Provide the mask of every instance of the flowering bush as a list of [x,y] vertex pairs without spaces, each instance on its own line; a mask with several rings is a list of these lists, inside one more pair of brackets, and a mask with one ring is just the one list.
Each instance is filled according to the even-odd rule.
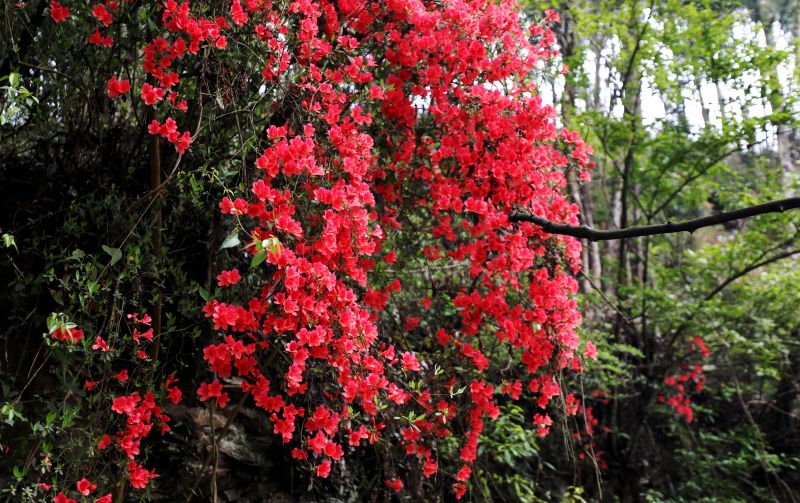
[[[77,367],[66,369],[68,374],[85,377],[82,388],[74,391],[77,396],[67,396],[70,404],[65,410],[59,428],[56,410],[49,413],[44,421],[33,426],[34,434],[45,439],[61,438],[62,445],[54,445],[47,440],[38,444],[43,454],[37,483],[23,494],[40,499],[49,494],[56,503],[76,502],[83,496],[100,503],[112,502],[116,472],[100,465],[78,468],[85,476],[78,481],[63,478],[63,462],[75,459],[74,442],[81,446],[82,452],[78,456],[125,470],[125,478],[134,489],[145,489],[156,475],[155,470],[147,470],[139,462],[140,442],[150,436],[154,425],[163,435],[170,431],[170,419],[159,404],[168,401],[177,404],[183,399],[173,374],[162,384],[155,384],[152,376],[156,366],[151,358],[153,335],[151,316],[133,313],[128,316],[134,326],[132,332],[115,334],[107,341],[98,334],[93,341],[84,336],[84,331],[63,315],[52,315],[49,320],[49,345],[63,364]],[[100,482],[104,494],[95,494]],[[87,424],[78,424],[79,418],[88,419]],[[14,473],[20,480],[25,474]],[[71,438],[63,438],[67,432]]]
[[[84,37],[98,52],[125,46],[136,62],[107,70],[102,89],[112,114],[131,115],[130,109],[146,109],[145,129],[157,146],[164,139],[175,151],[176,168],[204,163],[203,131],[225,126],[227,113],[240,117],[257,133],[237,147],[250,168],[244,182],[229,188],[217,207],[230,231],[223,244],[230,267],[216,275],[217,285],[202,310],[216,335],[201,351],[209,372],[196,389],[197,400],[233,422],[245,402],[262,410],[274,435],[315,478],[324,479],[345,468],[347,456],[358,448],[375,449],[403,462],[384,465],[382,487],[391,492],[448,486],[457,499],[469,490],[487,421],[497,420],[506,404],[522,401],[531,405],[526,423],[542,437],[553,427],[552,411],[577,414],[577,398],[561,384],[564,373],[581,371],[574,275],[580,268],[580,244],[572,238],[548,235],[532,223],[510,224],[511,212],[531,212],[554,221],[575,224],[577,208],[564,197],[568,169],[588,178],[590,148],[572,131],[557,128],[554,109],[543,103],[535,83],[553,55],[555,14],[550,12],[539,22],[526,21],[511,2],[335,1],[204,0],[144,2],[109,0],[94,4],[51,0],[50,16],[66,38]],[[106,411],[113,427],[92,441],[91,458],[113,446],[119,475],[101,480],[88,471],[80,481],[55,479],[44,487],[57,503],[84,496],[107,502],[114,487],[150,488],[159,475],[136,458],[154,426],[167,433],[170,419],[160,404],[182,400],[173,377],[139,386],[135,368],[115,368],[113,360],[121,352],[164,373],[158,353],[150,316],[131,315],[132,331],[125,341],[108,340],[65,319],[51,326],[50,337],[66,352],[81,344],[88,358],[106,362],[106,372],[85,383],[87,400]]]

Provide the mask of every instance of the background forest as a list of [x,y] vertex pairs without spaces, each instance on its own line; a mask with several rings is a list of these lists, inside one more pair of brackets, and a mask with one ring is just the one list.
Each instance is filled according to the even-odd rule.
[[[582,385],[605,400],[593,410],[602,429],[600,446],[605,490],[621,498],[635,493],[651,500],[708,501],[796,500],[798,483],[798,339],[800,324],[796,311],[798,268],[797,215],[771,215],[698,232],[585,244],[581,280],[587,337],[598,343],[599,363],[583,375]],[[574,71],[552,84],[563,118],[595,146],[593,184],[572,185],[572,197],[580,206],[584,223],[609,229],[682,220],[798,193],[797,104],[800,4],[763,1],[750,3],[724,2],[563,2],[559,41],[564,59]],[[670,397],[691,400],[691,409],[665,407],[663,400]],[[681,388],[679,374],[692,376],[687,380]],[[677,412],[684,421],[669,420]],[[701,339],[707,349],[693,345]]]
[[[47,329],[57,323],[50,313],[81,313],[80,326],[108,336],[125,329],[127,313],[147,311],[159,340],[153,358],[179,378],[185,401],[164,408],[173,419],[171,434],[140,447],[159,476],[154,490],[137,494],[118,484],[115,500],[173,501],[196,494],[195,501],[450,501],[453,495],[411,479],[397,495],[383,480],[405,459],[402,451],[359,450],[336,477],[322,482],[296,464],[252,402],[239,402],[234,420],[196,400],[194,391],[209,375],[200,349],[216,339],[201,307],[218,293],[216,277],[239,260],[227,253],[241,243],[219,211],[219,201],[254,182],[252,150],[268,127],[292,119],[285,103],[249,102],[242,68],[209,51],[191,69],[201,106],[190,110],[190,122],[216,121],[192,146],[191,169],[177,169],[182,157],[146,134],[152,111],[138,104],[115,110],[105,93],[108,68],[129,65],[136,55],[134,45],[107,51],[71,39],[52,21],[50,2],[3,2],[0,26],[0,285],[0,497],[8,501],[43,501],[37,485],[51,475],[76,472],[69,459],[84,459],[91,448],[82,437],[94,427],[71,397],[84,395],[86,362],[78,351],[57,351]],[[596,346],[597,359],[586,358],[582,373],[563,376],[562,387],[580,391],[581,414],[554,413],[552,433],[541,438],[531,426],[533,403],[503,403],[500,419],[486,422],[465,501],[798,501],[800,488],[800,213],[767,214],[695,232],[583,243],[576,299],[583,318],[578,334]],[[559,54],[535,76],[542,99],[556,108],[559,124],[577,132],[594,150],[590,183],[568,170],[568,199],[578,205],[580,223],[604,230],[684,220],[797,195],[800,185],[800,1],[552,1],[524,3],[522,16],[538,20],[551,8],[561,17],[553,27]],[[411,291],[450,286],[456,273],[446,267],[414,267],[410,258],[399,280]],[[399,257],[415,257],[430,242],[410,231],[397,237]],[[115,30],[142,30],[142,37],[157,27],[145,24],[112,25]],[[507,365],[502,352],[485,351],[496,367]],[[414,301],[399,295],[385,316]],[[435,305],[439,317],[452,316],[453,305]],[[232,105],[245,102],[251,114],[240,114]],[[154,380],[154,370],[143,369],[140,378]]]

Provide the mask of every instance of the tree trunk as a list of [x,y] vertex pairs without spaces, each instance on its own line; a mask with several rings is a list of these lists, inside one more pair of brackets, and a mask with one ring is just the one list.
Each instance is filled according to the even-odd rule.
[[[779,165],[783,174],[790,174],[796,171],[792,158],[791,150],[792,146],[791,137],[791,130],[780,120],[775,124],[776,144]],[[773,65],[765,77],[768,88],[768,99],[773,114],[785,111],[785,101],[778,74],[777,65]],[[762,22],[767,46],[771,49],[775,50],[775,40],[772,28],[776,19],[769,4],[766,0],[760,0],[758,4],[759,16]]]

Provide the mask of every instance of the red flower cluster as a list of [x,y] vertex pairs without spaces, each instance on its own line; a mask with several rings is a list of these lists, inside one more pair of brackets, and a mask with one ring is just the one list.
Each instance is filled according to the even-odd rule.
[[70,17],[70,13],[69,10],[56,0],[51,0],[50,11],[51,9],[50,15],[54,22],[59,23],[64,21]]
[[230,399],[228,394],[224,392],[222,386],[217,380],[211,383],[202,383],[197,392],[200,400],[205,401],[211,398],[216,398],[217,405],[222,408],[226,406]]
[[228,271],[224,271],[217,276],[218,284],[221,288],[222,287],[233,285],[239,282],[241,278],[239,271],[236,269]]
[[[681,416],[683,416],[687,423],[691,423],[694,418],[694,411],[692,408],[690,399],[687,395],[687,384],[694,383],[694,391],[699,392],[703,390],[705,383],[705,377],[703,368],[701,364],[683,364],[679,373],[665,377],[664,383],[672,389],[670,396],[660,395],[656,399],[661,403],[665,403],[671,407]],[[695,352],[699,353],[701,358],[705,359],[710,355],[710,351],[703,340],[699,337],[694,337],[689,342],[687,352],[690,357]]]
[[76,483],[76,488],[82,495],[87,496],[93,491],[97,488],[96,484],[91,483],[90,481],[84,478]]
[[191,142],[191,135],[187,130],[182,133],[178,133],[177,124],[173,118],[167,118],[163,125],[154,119],[148,126],[148,132],[153,135],[159,135],[165,138],[174,145],[179,154],[183,154],[188,149]]
[[88,38],[88,42],[93,45],[100,46],[106,48],[112,48],[114,39],[109,35],[103,36],[98,27]]
[[[126,80],[118,80],[116,76],[112,76],[108,82],[108,94],[111,99],[116,98],[125,94],[130,91],[131,87],[130,81]],[[101,43],[101,41],[97,43]]]
[[[96,484],[93,484],[84,478],[76,484],[77,486],[78,492],[84,496],[89,496],[96,488]],[[53,503],[77,503],[77,500],[73,498],[69,498],[62,492],[60,492],[52,499]],[[108,493],[101,497],[94,499],[94,503],[112,503],[112,493]],[[46,490],[50,489],[48,486]]]
[[[168,112],[188,108],[181,94],[182,62],[205,49],[225,49],[232,40],[256,47],[265,62],[259,76],[265,89],[290,89],[293,125],[271,124],[256,156],[257,177],[249,192],[221,200],[219,209],[253,238],[243,250],[253,256],[247,284],[223,292],[203,308],[219,337],[202,351],[215,378],[198,386],[198,396],[225,408],[233,391],[243,393],[267,413],[274,431],[317,476],[327,478],[348,449],[383,439],[409,454],[427,479],[437,472],[440,440],[457,435],[461,446],[453,492],[458,499],[466,493],[486,419],[497,419],[503,394],[516,401],[527,390],[539,409],[530,419],[541,436],[553,425],[546,408],[562,392],[557,376],[564,370],[581,371],[573,273],[580,269],[580,244],[574,238],[550,236],[531,223],[510,224],[508,215],[525,210],[557,222],[577,224],[577,208],[567,202],[565,170],[574,167],[587,179],[591,150],[574,132],[556,128],[554,109],[543,103],[529,75],[553,55],[555,13],[549,13],[544,23],[523,27],[512,1],[432,2],[393,0],[387,2],[231,0],[227,17],[205,18],[204,2],[166,0],[151,8],[161,31],[143,49],[141,99],[164,118],[151,120],[147,132],[167,139],[183,155],[193,139]],[[116,443],[131,460],[128,469],[132,487],[143,488],[154,475],[132,461],[156,418],[166,428],[166,418],[150,393],[116,396],[111,409],[125,417],[126,427],[116,435]],[[452,286],[416,294],[403,290],[398,272],[407,265],[403,221],[425,222],[413,231],[422,248],[419,261],[453,268]],[[502,347],[516,376],[511,383],[492,366],[490,347]],[[93,6],[91,14],[104,26],[113,23],[118,3]],[[220,272],[217,284],[223,288],[243,281],[238,269]],[[113,98],[130,91],[130,83],[111,77],[107,93]],[[402,309],[402,324],[391,319],[385,308],[389,300]],[[399,492],[403,482],[397,476],[387,480],[387,487]],[[152,332],[134,331],[136,343],[152,338]],[[250,299],[236,296],[248,288],[254,293]],[[93,44],[107,45],[97,30]],[[437,316],[440,304],[453,314]],[[568,403],[578,404],[574,396],[564,392]]]
[[133,461],[129,461],[127,467],[129,479],[132,487],[136,489],[143,489],[148,485],[150,480],[157,477],[155,470],[148,471]]
[[[156,402],[156,396],[151,390],[142,393],[138,391],[128,394],[114,394],[113,389],[124,385],[128,386],[136,382],[135,374],[127,368],[123,368],[108,378],[102,378],[96,381],[86,380],[85,387],[88,393],[96,393],[96,399],[112,393],[109,407],[111,414],[124,416],[124,426],[112,436],[105,432],[96,444],[97,453],[104,451],[114,444],[119,448],[119,452],[129,460],[127,467],[128,477],[132,488],[145,489],[151,479],[157,476],[153,470],[147,470],[135,461],[140,452],[140,442],[150,435],[153,426],[158,423],[162,435],[170,430],[168,423],[170,419]],[[136,312],[127,316],[134,324],[132,334],[123,341],[117,340],[121,347],[117,349],[111,347],[105,339],[97,335],[90,350],[109,355],[116,360],[127,349],[130,353],[130,357],[142,353],[146,354],[141,348],[145,341],[153,341],[153,329],[149,326],[153,320],[148,314],[140,317]],[[74,344],[84,338],[84,332],[72,323],[54,318],[51,322],[51,338]],[[171,374],[163,385],[163,394],[175,404],[181,400],[181,392],[175,385],[177,381]],[[75,482],[75,489],[82,497],[87,497],[97,490],[97,484],[85,477]],[[51,499],[55,503],[76,502],[76,499],[68,497],[64,491],[60,491]],[[95,503],[111,503],[113,494],[109,493],[94,499]],[[46,491],[51,491],[53,486],[41,483],[38,487]],[[104,383],[103,389],[97,387]]]

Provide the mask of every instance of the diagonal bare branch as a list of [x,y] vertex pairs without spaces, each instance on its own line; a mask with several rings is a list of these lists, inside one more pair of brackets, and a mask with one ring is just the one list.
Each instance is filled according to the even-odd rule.
[[538,225],[546,232],[551,234],[564,235],[596,241],[624,239],[645,236],[666,234],[682,232],[693,232],[698,229],[764,214],[788,211],[793,209],[800,208],[800,197],[793,197],[738,209],[682,222],[669,222],[659,225],[639,226],[615,230],[600,230],[584,226],[576,226],[555,223],[542,217],[526,214],[515,214],[509,215],[509,222],[529,222]]

